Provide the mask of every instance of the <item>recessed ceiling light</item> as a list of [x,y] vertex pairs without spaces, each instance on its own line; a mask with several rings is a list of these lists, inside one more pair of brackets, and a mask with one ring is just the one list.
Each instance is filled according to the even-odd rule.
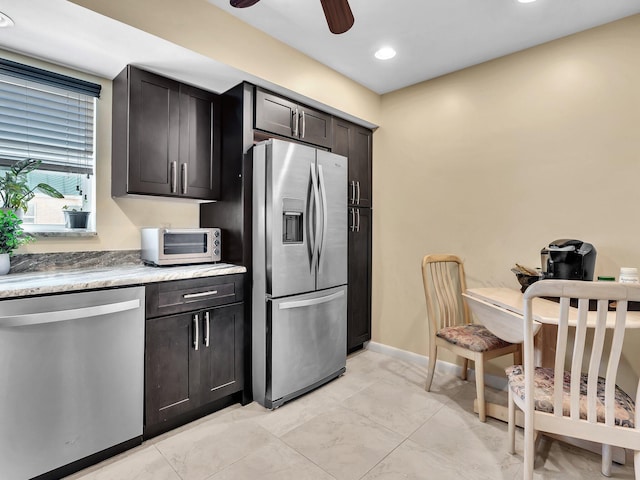
[[381,60],[386,60],[395,57],[396,53],[396,52],[393,48],[389,47],[383,47],[381,48],[375,52],[375,57]]
[[531,3],[537,1],[535,0],[518,0],[519,3]]
[[14,26],[14,21],[7,15],[1,12],[0,13],[0,28],[5,28]]

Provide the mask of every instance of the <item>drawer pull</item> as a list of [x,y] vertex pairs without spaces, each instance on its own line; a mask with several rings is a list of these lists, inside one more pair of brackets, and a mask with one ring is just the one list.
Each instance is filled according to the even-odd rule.
[[184,294],[182,298],[187,299],[199,298],[208,296],[217,295],[219,291],[215,290],[211,290],[213,291],[207,291],[198,293],[188,294]]

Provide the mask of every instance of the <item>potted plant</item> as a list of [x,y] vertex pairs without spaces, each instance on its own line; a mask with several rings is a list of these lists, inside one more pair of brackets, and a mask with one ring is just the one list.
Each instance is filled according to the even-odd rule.
[[23,231],[21,226],[22,221],[11,209],[0,209],[0,275],[4,275],[8,273],[10,269],[10,257],[15,249],[22,245],[32,241],[33,237]]
[[64,212],[65,218],[65,228],[75,228],[86,229],[88,225],[88,220],[90,213],[89,211],[84,211],[82,207],[79,209],[71,207],[64,205],[62,208]]
[[32,188],[28,186],[27,178],[27,174],[40,167],[41,161],[30,158],[18,161],[10,167],[9,171],[5,172],[4,177],[0,177],[0,199],[2,203],[1,208],[12,209],[19,215],[28,210],[28,202],[35,196],[35,192],[38,191],[55,198],[64,198],[60,192],[48,184],[40,183]]

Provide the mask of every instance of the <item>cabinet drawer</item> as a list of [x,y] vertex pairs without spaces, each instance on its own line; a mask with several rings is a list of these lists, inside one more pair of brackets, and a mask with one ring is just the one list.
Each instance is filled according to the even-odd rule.
[[172,281],[147,285],[146,293],[146,318],[199,310],[217,306],[241,302],[244,298],[244,290],[243,286],[244,274],[224,275],[224,276]]

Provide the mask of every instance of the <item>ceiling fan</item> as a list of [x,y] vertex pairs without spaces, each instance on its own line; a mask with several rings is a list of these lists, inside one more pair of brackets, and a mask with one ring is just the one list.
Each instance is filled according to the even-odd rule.
[[[354,23],[354,18],[348,2],[348,0],[320,0],[322,5],[329,29],[333,34],[340,34],[349,30]],[[246,8],[255,4],[260,0],[230,0],[230,4],[234,7],[239,8]]]

